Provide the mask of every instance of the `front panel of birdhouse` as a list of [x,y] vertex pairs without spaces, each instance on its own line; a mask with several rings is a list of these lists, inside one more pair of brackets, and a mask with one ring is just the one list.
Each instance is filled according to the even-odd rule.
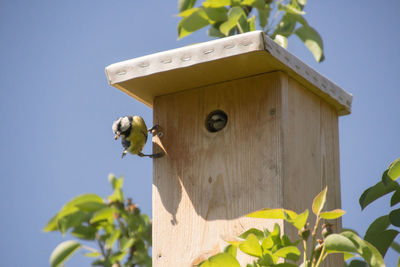
[[[221,251],[227,244],[224,240],[237,236],[251,227],[272,228],[274,222],[262,219],[244,218],[246,214],[264,208],[286,208],[301,212],[310,207],[313,198],[328,184],[328,208],[340,208],[340,200],[337,113],[330,105],[282,72],[277,71],[215,84],[157,97],[154,101],[154,123],[162,126],[163,136],[154,138],[154,152],[165,151],[165,157],[154,160],[153,201],[153,266],[193,266],[210,256]],[[227,116],[227,124],[221,131],[211,132],[206,127],[208,114],[217,110],[223,111]],[[295,237],[295,231],[278,221],[286,233]],[[250,258],[240,255],[240,263],[249,262]],[[334,265],[337,259],[332,259]]]

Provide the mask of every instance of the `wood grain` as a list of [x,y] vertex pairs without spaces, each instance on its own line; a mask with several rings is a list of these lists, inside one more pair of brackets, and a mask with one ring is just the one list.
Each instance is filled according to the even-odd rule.
[[[286,115],[282,121],[283,155],[283,206],[299,213],[309,208],[311,222],[315,222],[315,217],[310,210],[314,197],[328,185],[327,203],[325,210],[330,210],[342,207],[341,206],[339,162],[338,123],[338,113],[322,99],[307,90],[293,79],[283,74],[283,85],[288,87],[282,89],[282,98],[287,100],[282,102],[282,112]],[[343,266],[343,257],[337,256],[329,256],[324,266]],[[341,232],[341,220],[333,221],[335,231]],[[286,233],[294,237],[298,232],[288,225]]]

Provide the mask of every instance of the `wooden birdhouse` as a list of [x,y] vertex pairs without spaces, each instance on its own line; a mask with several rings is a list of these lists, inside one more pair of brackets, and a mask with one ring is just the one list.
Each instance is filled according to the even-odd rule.
[[[341,207],[339,160],[338,117],[350,113],[352,96],[305,64],[260,31],[243,34],[158,53],[110,65],[106,69],[109,83],[152,108],[154,113],[154,123],[161,126],[163,135],[153,137],[154,153],[164,151],[165,157],[153,159],[153,267],[191,266],[226,247],[225,237],[238,235],[251,227],[264,228],[273,226],[270,220],[242,217],[247,214],[263,208],[286,208],[300,213],[311,206],[312,200],[324,187],[328,185],[327,210]],[[285,233],[293,235],[298,232],[280,222]],[[327,266],[340,266],[340,258],[332,257]],[[340,220],[334,229],[340,231],[341,225]]]

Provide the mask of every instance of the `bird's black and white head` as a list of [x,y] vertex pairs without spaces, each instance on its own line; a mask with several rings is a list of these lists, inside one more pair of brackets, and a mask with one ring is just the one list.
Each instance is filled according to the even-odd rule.
[[115,135],[115,140],[117,140],[120,136],[124,137],[128,136],[132,125],[132,117],[126,116],[122,117],[120,117],[120,118],[113,122],[112,129]]

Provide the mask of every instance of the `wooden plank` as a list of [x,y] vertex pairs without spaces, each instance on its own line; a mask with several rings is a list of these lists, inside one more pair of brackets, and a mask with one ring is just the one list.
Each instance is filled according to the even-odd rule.
[[[282,73],[282,109],[283,117],[282,121],[283,157],[283,199],[284,207],[299,212],[309,209],[311,222],[315,222],[315,217],[312,213],[311,208],[313,198],[327,185],[328,190],[326,210],[341,208],[340,193],[339,160],[338,125],[338,113],[322,99],[307,90],[300,84],[286,75]],[[339,256],[330,257],[324,266],[343,266],[343,258]],[[295,237],[298,231],[287,225],[285,232]],[[341,222],[339,219],[334,226],[336,231],[341,231]]]
[[[155,152],[162,147],[167,155],[162,158],[154,160],[153,201],[153,266],[191,266],[200,260],[221,250],[226,244],[222,237],[235,236],[252,227],[261,228],[265,227],[272,228],[273,223],[262,219],[242,218],[245,214],[266,207],[276,208],[282,206],[281,165],[280,102],[281,77],[279,73],[271,73],[222,83],[156,98],[154,104],[154,123],[161,125],[165,134],[161,139],[155,138]],[[221,132],[209,133],[205,127],[206,116],[212,111],[217,109],[225,111],[228,116],[228,124]],[[242,263],[250,259],[241,256]]]

